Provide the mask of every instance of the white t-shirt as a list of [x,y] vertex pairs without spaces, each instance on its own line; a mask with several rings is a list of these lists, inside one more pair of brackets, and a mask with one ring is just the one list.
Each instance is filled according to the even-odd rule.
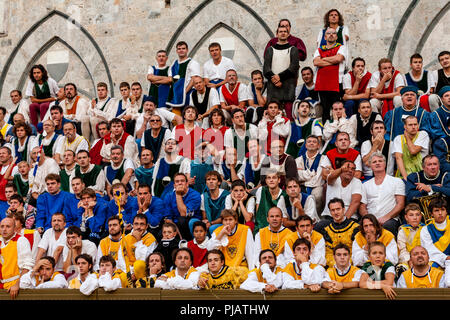
[[[154,66],[149,66],[147,74],[149,75],[153,75],[154,74],[153,67]],[[172,72],[170,66],[168,69],[168,75],[169,77],[172,76]],[[157,66],[155,66],[155,68],[161,70],[166,68],[168,66],[165,66],[161,68]]]
[[[258,102],[259,101],[255,101],[253,94],[252,87],[252,83],[248,83],[250,84],[246,85],[247,99],[248,100],[253,100],[254,104],[257,104]],[[267,96],[267,89],[262,92],[262,95],[265,99]],[[295,95],[298,96],[298,95],[299,94]]]
[[[87,254],[91,256],[93,260],[93,264],[95,265],[95,262],[97,254],[97,246],[92,242],[88,240],[82,240],[82,243],[81,254]],[[67,258],[69,251],[67,244],[65,244],[63,250],[62,257],[63,255],[63,260],[64,262]],[[76,256],[72,258],[75,260]]]
[[[370,79],[367,87],[370,88],[376,88],[378,85],[380,81],[380,71],[376,71],[372,73],[371,79]],[[398,87],[405,86],[406,86],[405,80],[401,74],[399,74],[395,77],[394,88],[394,92]],[[385,83],[385,88],[388,88],[391,80],[390,80]]]
[[209,79],[210,81],[213,80],[219,79],[224,80],[226,77],[226,72],[231,69],[236,70],[236,68],[232,60],[224,56],[223,55],[221,61],[217,66],[213,61],[213,59],[209,59],[208,61],[204,63],[203,68],[203,77]]
[[[347,210],[351,202],[352,194],[358,194],[363,195],[362,187],[362,183],[358,178],[353,178],[349,184],[345,187],[346,188],[342,187],[341,179],[339,176],[332,185],[328,184],[326,191],[326,198],[324,211],[322,212],[322,216],[326,215],[330,216],[328,205],[329,200],[334,198],[338,198],[343,200],[345,205],[345,211]],[[352,216],[352,218],[358,219],[358,216],[355,212]]]
[[[420,152],[423,159],[427,154],[428,156],[429,141],[429,137],[427,132],[425,131],[420,131],[419,130],[417,139],[414,141],[414,145],[422,147],[422,149]],[[395,155],[396,152],[402,154],[403,154],[402,148],[401,137],[404,135],[399,135],[393,140],[392,153]]]
[[[52,227],[51,229],[46,230],[43,235],[41,240],[39,243],[38,247],[46,250],[46,255],[53,256],[55,251],[58,247],[66,245],[66,232],[67,228],[62,232],[58,240],[55,239],[55,233]],[[59,259],[56,263],[55,271],[63,271],[63,255],[61,254]]]
[[369,213],[375,215],[378,219],[390,212],[396,205],[396,200],[395,195],[400,195],[405,196],[405,183],[399,178],[393,177],[389,175],[386,175],[383,181],[380,185],[376,185],[374,177],[363,184],[362,183],[363,191],[361,202],[366,204]]
[[[352,84],[351,77],[350,73],[346,73],[343,78],[343,90],[352,89],[353,85]],[[364,70],[363,76],[365,76],[367,72],[367,70]]]
[[[253,214],[254,216],[255,212],[256,201],[255,197],[252,197],[247,201],[246,208],[248,212]],[[232,209],[233,205],[233,201],[230,193],[225,199],[225,209]]]

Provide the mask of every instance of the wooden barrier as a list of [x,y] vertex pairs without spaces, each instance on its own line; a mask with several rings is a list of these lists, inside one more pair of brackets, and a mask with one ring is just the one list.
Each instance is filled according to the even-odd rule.
[[[17,300],[125,300],[161,300],[165,301],[182,300],[186,301],[205,300],[234,300],[239,301],[248,300],[287,300],[327,300],[331,301],[338,300],[386,300],[384,293],[380,290],[370,290],[357,288],[344,290],[341,294],[333,295],[323,289],[319,292],[313,293],[308,290],[280,290],[273,294],[267,294],[253,293],[242,290],[164,290],[152,288],[153,289],[129,289],[119,289],[113,292],[106,292],[102,289],[95,290],[90,296],[85,296],[77,290],[63,289],[37,289],[20,290]],[[395,289],[397,296],[396,300],[450,300],[450,289],[437,289]],[[0,290],[0,301],[10,300],[10,297],[6,290]]]

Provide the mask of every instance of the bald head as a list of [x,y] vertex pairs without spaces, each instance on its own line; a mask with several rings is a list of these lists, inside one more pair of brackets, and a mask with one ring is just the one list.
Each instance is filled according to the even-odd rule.
[[5,217],[0,223],[0,233],[4,240],[8,240],[13,237],[13,236],[15,233],[15,223],[14,219],[10,217]]
[[427,267],[429,263],[429,255],[426,249],[419,245],[413,248],[410,253],[410,259],[414,268],[420,268]]

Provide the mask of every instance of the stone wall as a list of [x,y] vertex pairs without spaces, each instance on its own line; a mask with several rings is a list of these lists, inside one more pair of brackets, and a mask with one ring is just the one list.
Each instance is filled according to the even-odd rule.
[[9,105],[9,91],[15,88],[25,89],[29,67],[37,62],[47,66],[62,85],[68,81],[75,82],[82,93],[90,97],[95,96],[95,82],[103,81],[114,87],[113,94],[118,95],[118,86],[121,81],[140,81],[147,90],[146,75],[149,65],[154,64],[154,57],[158,49],[168,49],[170,62],[176,57],[175,50],[176,41],[183,40],[189,44],[191,55],[202,64],[208,59],[207,45],[213,41],[219,41],[223,45],[224,55],[232,57],[238,69],[241,80],[248,83],[250,71],[261,67],[265,44],[274,33],[279,19],[288,17],[292,24],[292,33],[302,38],[307,46],[308,58],[301,66],[311,65],[318,32],[323,26],[323,16],[328,9],[335,8],[340,10],[350,31],[349,53],[351,59],[358,56],[365,57],[369,71],[375,71],[379,58],[388,56],[392,57],[396,68],[403,72],[408,72],[410,55],[417,51],[424,55],[424,64],[430,69],[438,68],[436,57],[440,51],[449,49],[450,39],[450,25],[443,22],[450,19],[450,2],[446,0],[398,0],[394,2],[387,0],[330,0],[326,1],[290,0],[106,0],[98,1],[76,0],[2,0],[0,8],[0,39],[0,64],[2,72],[0,76],[1,104]]

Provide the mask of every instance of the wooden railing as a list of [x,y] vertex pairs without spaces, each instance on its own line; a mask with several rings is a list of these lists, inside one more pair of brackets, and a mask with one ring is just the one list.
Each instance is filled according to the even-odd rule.
[[[273,294],[268,294],[252,293],[242,290],[172,290],[150,289],[119,289],[113,292],[106,292],[102,289],[95,290],[90,296],[85,296],[77,290],[63,289],[42,289],[38,290],[34,289],[20,290],[17,300],[183,300],[187,301],[204,300],[291,300],[386,300],[384,293],[380,290],[357,289],[348,289],[339,294],[330,294],[324,289],[317,293],[313,293],[308,290],[280,290]],[[437,289],[395,289],[397,296],[396,300],[450,300],[450,289]],[[6,290],[0,290],[0,300],[10,300],[10,297]]]

